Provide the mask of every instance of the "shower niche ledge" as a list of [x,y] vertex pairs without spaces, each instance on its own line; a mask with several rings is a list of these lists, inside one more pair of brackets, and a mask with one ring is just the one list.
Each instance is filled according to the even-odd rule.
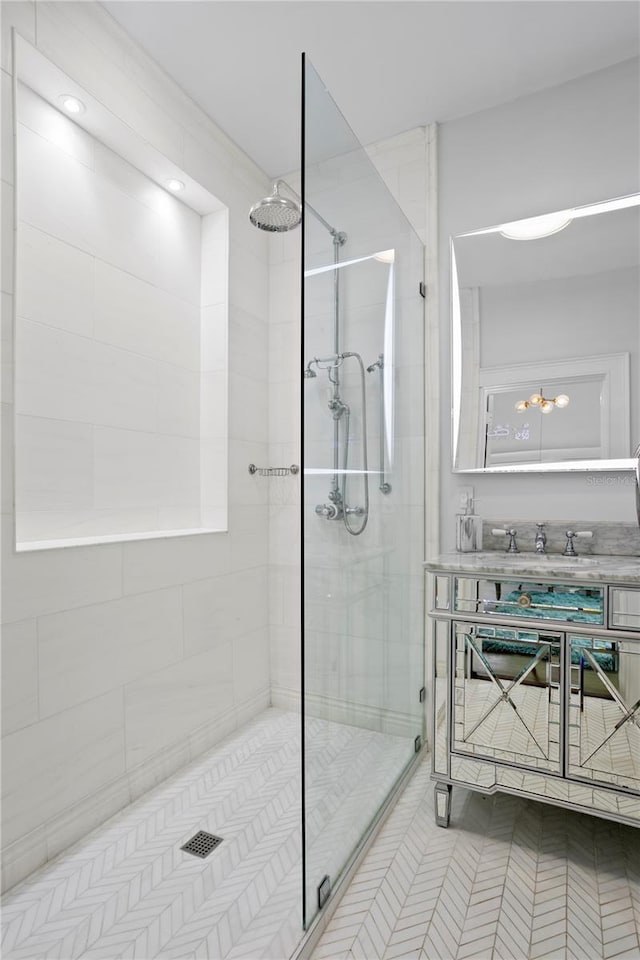
[[[14,422],[16,551],[27,551],[85,544],[188,535],[227,530],[227,438],[228,208],[152,144],[122,119],[107,93],[101,103],[20,36],[15,35],[14,92],[15,175]],[[77,108],[73,115],[64,111],[71,97]]]

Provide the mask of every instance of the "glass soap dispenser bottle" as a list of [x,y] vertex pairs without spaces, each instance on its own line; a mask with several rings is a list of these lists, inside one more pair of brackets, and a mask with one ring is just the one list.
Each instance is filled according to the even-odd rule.
[[474,513],[474,498],[464,492],[461,496],[461,505],[463,512],[456,515],[456,551],[461,552],[475,552],[482,550],[483,529],[481,517]]

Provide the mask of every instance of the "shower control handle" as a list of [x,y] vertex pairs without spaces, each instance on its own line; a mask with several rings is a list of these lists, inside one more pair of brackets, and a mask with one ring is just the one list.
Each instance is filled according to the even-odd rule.
[[341,512],[338,506],[334,503],[328,504],[318,504],[315,508],[316,514],[330,520],[340,519]]

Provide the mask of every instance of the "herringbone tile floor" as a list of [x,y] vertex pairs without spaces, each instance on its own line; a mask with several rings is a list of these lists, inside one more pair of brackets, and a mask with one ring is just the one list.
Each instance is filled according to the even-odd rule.
[[[152,958],[235,958],[289,958],[301,937],[301,880],[300,715],[270,709],[198,761],[140,800],[5,896],[3,906],[3,960]],[[307,721],[308,853],[322,875],[336,850],[351,849],[404,767],[413,745],[409,740],[312,718]],[[224,840],[204,861],[180,851],[180,847],[200,829],[222,836]]]
[[[299,723],[298,715],[272,710],[113,820],[9,894],[3,903],[4,960],[152,958],[258,960],[287,960],[300,939]],[[505,795],[488,797],[456,788],[450,829],[435,827],[428,760],[418,768],[353,880],[314,953],[314,960],[464,960],[559,960],[640,959],[640,830]],[[313,857],[319,866],[337,838],[327,824],[339,821],[347,844],[353,843],[359,823],[345,815],[355,795],[368,798],[374,810],[387,777],[391,783],[407,757],[404,742],[342,725],[315,721],[317,754],[309,757],[308,776],[314,803],[309,819]],[[199,860],[178,851],[196,829],[208,829],[226,838],[209,860]]]
[[597,960],[616,958],[640,960],[640,829],[503,794],[490,797],[454,787],[451,825],[447,830],[434,825],[433,792],[428,761],[422,763],[395,807],[349,887],[313,955],[312,960],[515,960]]

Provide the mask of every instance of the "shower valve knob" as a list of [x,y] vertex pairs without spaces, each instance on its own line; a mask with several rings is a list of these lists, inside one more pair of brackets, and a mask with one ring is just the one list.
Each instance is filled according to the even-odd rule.
[[328,519],[337,519],[339,511],[335,504],[318,504],[315,508],[316,515],[322,516]]

